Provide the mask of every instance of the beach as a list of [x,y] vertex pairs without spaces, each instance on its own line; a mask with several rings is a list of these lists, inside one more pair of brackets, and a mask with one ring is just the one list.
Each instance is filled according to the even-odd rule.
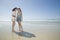
[[18,31],[18,25],[16,21],[15,30],[17,32],[12,32],[11,28],[12,30],[12,23],[9,21],[0,21],[0,40],[59,40],[60,38],[60,21],[26,21],[22,22],[22,26],[24,31],[23,32],[23,33]]

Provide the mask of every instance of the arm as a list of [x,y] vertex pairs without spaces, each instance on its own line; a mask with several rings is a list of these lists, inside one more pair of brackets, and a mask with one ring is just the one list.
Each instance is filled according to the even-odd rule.
[[12,16],[12,17],[16,17],[16,15],[13,11]]
[[11,16],[15,17],[17,16],[13,15]]

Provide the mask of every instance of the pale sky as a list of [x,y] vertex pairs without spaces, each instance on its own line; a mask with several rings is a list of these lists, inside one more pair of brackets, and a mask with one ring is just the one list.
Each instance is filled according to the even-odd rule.
[[42,20],[55,19],[60,19],[60,0],[0,0],[0,21],[11,21],[12,8],[13,9],[15,7],[20,7],[22,10],[23,15],[23,19],[24,21],[27,20]]

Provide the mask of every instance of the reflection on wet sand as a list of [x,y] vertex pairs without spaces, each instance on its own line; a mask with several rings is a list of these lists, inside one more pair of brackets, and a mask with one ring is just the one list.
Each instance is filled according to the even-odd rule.
[[23,31],[24,32],[14,32],[19,36],[21,36],[29,38],[35,37],[35,35],[31,33]]

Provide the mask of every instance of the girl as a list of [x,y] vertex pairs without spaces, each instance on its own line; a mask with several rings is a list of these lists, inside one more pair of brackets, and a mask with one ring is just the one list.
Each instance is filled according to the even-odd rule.
[[17,20],[19,28],[19,31],[23,32],[22,23],[21,25],[22,19],[22,12],[20,8],[17,8],[18,11],[17,16]]
[[13,12],[12,15],[12,32],[16,32],[14,30],[15,23],[15,19],[18,23],[19,29],[19,31],[23,32],[23,29],[21,24],[22,20],[22,12],[20,8],[15,8],[11,11]]
[[13,8],[15,9],[12,9],[12,32],[15,32],[14,29],[16,17],[16,13],[17,9],[16,11],[17,8]]

